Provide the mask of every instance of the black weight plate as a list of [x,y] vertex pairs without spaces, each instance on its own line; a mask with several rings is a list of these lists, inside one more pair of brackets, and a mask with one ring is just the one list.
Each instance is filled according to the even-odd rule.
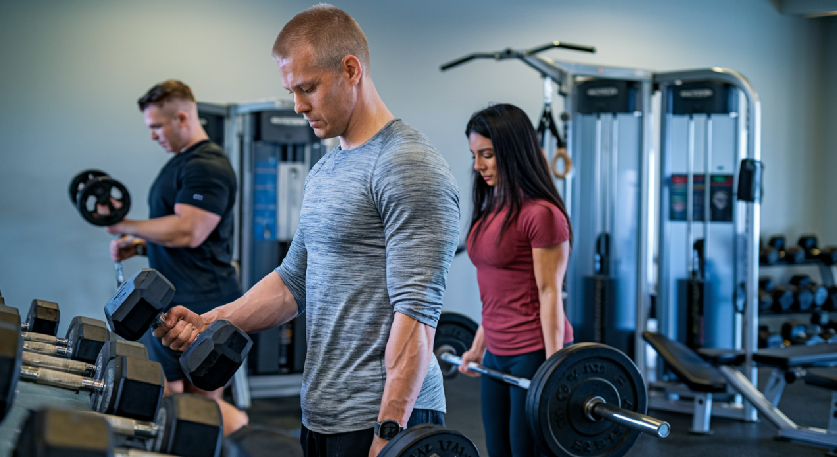
[[[453,313],[442,313],[436,329],[436,333],[434,341],[434,353],[437,358],[443,353],[450,353],[457,356],[460,356],[471,347],[476,332],[477,324],[465,316]],[[459,371],[456,366],[445,362],[439,361],[444,379],[453,379]]]
[[379,457],[433,456],[440,457],[476,457],[480,454],[472,441],[459,432],[434,424],[419,424],[401,432],[386,444],[379,454]]
[[69,188],[69,193],[71,204],[76,207],[78,194],[86,183],[96,178],[100,177],[107,176],[106,172],[94,169],[89,169],[81,172],[72,179]]
[[646,413],[647,395],[643,378],[634,364],[626,355],[614,348],[596,343],[579,343],[557,352],[538,369],[527,394],[526,409],[527,423],[534,439],[543,452],[553,457],[619,457],[624,455],[639,437],[640,432],[606,420],[591,420],[585,416],[583,406],[590,397],[599,396],[609,403],[634,412]]
[[120,222],[127,214],[130,209],[131,202],[129,193],[126,187],[118,181],[107,177],[98,177],[85,185],[79,192],[77,196],[77,208],[84,219],[96,226],[109,226]]

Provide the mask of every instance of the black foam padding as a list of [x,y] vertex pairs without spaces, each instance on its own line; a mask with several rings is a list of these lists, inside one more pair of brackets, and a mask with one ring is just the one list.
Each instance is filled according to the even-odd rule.
[[222,417],[218,403],[211,399],[185,394],[174,394],[163,398],[155,422],[160,425],[161,434],[157,439],[154,446],[154,452],[175,455],[182,457],[219,457],[222,448],[223,428]]
[[20,330],[19,320],[17,324],[12,323],[0,322],[0,422],[4,418],[10,409],[14,400],[21,369],[23,340]]
[[179,360],[184,372],[191,383],[202,390],[212,391],[225,386],[242,364],[252,345],[252,341],[247,334],[227,321],[219,319],[203,331],[181,356]]
[[25,421],[12,457],[113,457],[112,432],[108,422],[103,418],[88,413],[50,409],[42,409],[31,413]]
[[105,306],[105,313],[109,327],[116,333],[124,338],[133,341],[138,340],[150,327],[160,314],[171,301],[175,293],[175,288],[164,276],[154,269],[142,269],[126,281],[119,289],[116,294]]
[[288,436],[272,430],[249,426],[244,426],[224,439],[223,446],[223,457],[255,457],[273,455],[288,457],[302,457],[303,453],[298,438]]
[[718,369],[703,359],[695,352],[681,343],[671,340],[658,332],[643,331],[643,337],[655,350],[677,376],[682,381],[691,389],[700,392],[721,393],[726,391],[727,387],[725,379]]
[[31,304],[26,321],[29,325],[28,331],[48,335],[56,336],[58,327],[60,320],[60,310],[57,303],[42,300],[34,299]]
[[820,344],[808,346],[804,345],[760,350],[753,354],[753,360],[760,364],[773,366],[781,368],[802,367],[806,367],[822,363],[830,363],[837,362],[837,343],[830,344]]
[[87,363],[94,364],[102,347],[109,339],[109,334],[105,322],[99,320],[81,316],[75,316],[71,322],[66,337],[69,342],[69,346],[72,352],[72,358]]

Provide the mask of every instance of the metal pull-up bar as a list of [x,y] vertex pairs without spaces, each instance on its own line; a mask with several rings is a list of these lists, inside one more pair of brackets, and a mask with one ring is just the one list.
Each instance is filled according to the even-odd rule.
[[494,52],[482,52],[474,53],[446,63],[439,67],[443,71],[475,59],[485,58],[499,60],[514,58],[523,60],[524,58],[549,49],[558,48],[568,49],[583,52],[595,53],[595,47],[557,41],[552,42],[526,50],[515,50],[507,47],[505,50]]

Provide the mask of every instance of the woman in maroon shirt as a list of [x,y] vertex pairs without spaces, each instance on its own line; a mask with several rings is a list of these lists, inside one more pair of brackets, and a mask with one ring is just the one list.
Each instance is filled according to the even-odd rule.
[[[466,133],[474,160],[471,225],[467,240],[467,253],[476,267],[482,305],[482,320],[470,349],[463,354],[460,371],[471,376],[478,374],[465,368],[472,361],[503,372],[531,379],[540,365],[553,353],[572,342],[572,329],[563,312],[562,285],[572,244],[572,232],[564,204],[550,175],[546,158],[541,150],[536,132],[526,114],[514,105],[497,104],[475,113],[467,124]],[[483,376],[481,383],[481,405],[489,456],[529,457],[538,454],[529,433],[525,416],[526,390]]]

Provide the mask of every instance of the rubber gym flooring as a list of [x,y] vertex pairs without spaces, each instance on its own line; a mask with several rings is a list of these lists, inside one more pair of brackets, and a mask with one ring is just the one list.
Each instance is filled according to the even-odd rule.
[[[632,457],[668,456],[687,457],[815,457],[823,457],[827,450],[823,448],[773,439],[776,429],[766,419],[754,424],[712,417],[711,424],[714,434],[707,436],[690,434],[691,419],[689,415],[651,410],[649,414],[669,422],[672,427],[671,435],[663,440],[643,435],[625,456]],[[448,410],[446,417],[447,426],[468,436],[478,447],[482,457],[487,456],[484,434],[480,420],[479,392],[480,380],[458,375],[455,379],[445,381]],[[789,418],[800,425],[822,428],[827,428],[831,396],[830,391],[799,381],[785,388],[779,407]],[[251,424],[280,430],[284,433],[298,435],[301,414],[298,396],[278,399],[255,399],[249,411]],[[769,371],[761,369],[759,386],[763,386]]]

